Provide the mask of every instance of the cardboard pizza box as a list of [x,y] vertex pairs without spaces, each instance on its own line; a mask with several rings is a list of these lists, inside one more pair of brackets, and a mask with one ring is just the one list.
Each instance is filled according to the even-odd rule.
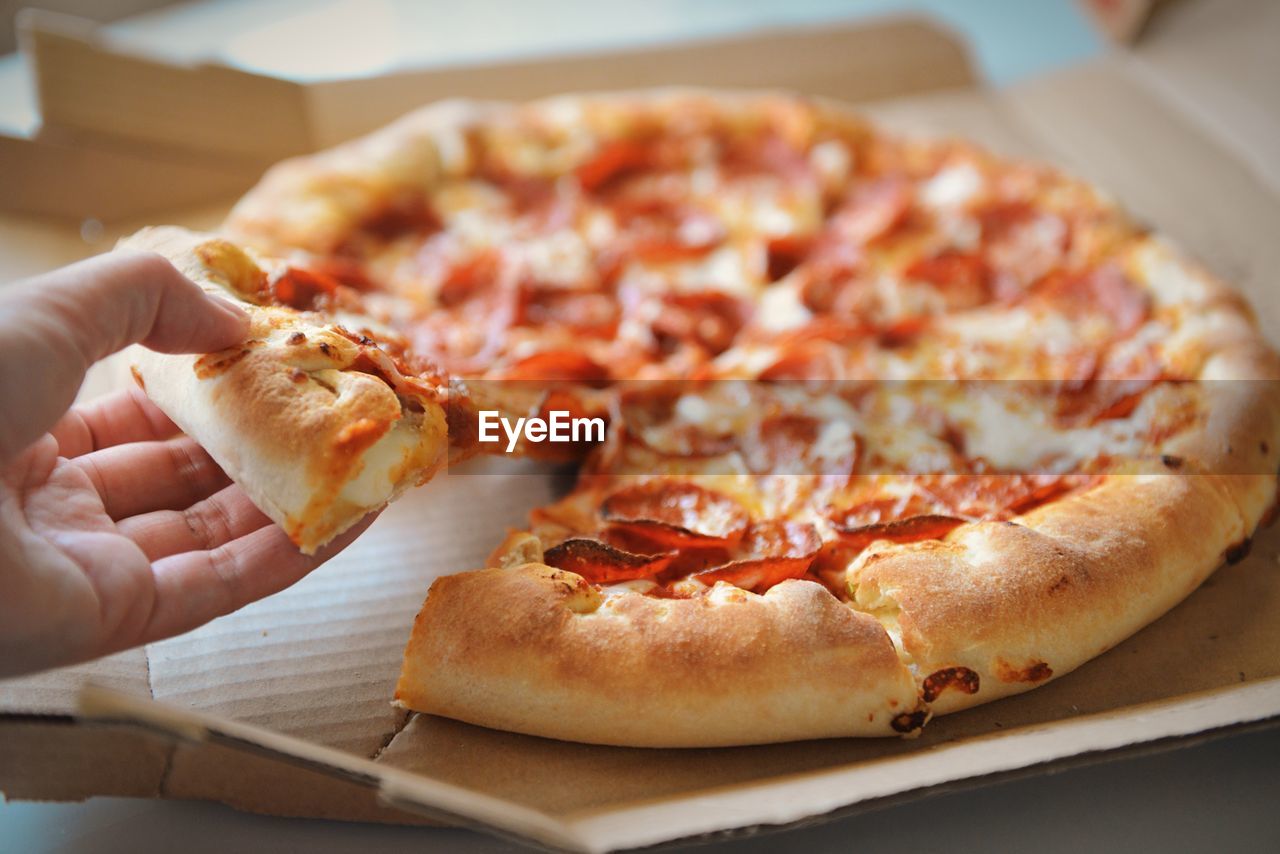
[[[1000,777],[1174,746],[1280,720],[1280,529],[1260,531],[1247,558],[1221,569],[1171,613],[1101,657],[1033,692],[933,721],[916,740],[836,740],[709,750],[647,750],[578,745],[506,733],[394,710],[388,703],[410,622],[434,575],[479,563],[501,533],[554,488],[544,472],[491,463],[452,471],[395,505],[348,551],[291,589],[180,637],[89,664],[0,683],[0,790],[15,798],[76,799],[103,794],[215,800],[262,813],[378,821],[453,821],[563,849],[602,851],[816,819]],[[1280,341],[1280,305],[1272,272],[1280,267],[1276,116],[1265,108],[1280,84],[1280,73],[1265,47],[1280,37],[1280,5],[1245,0],[1169,3],[1135,49],[996,92],[976,82],[957,41],[926,24],[885,22],[811,33],[789,31],[739,81],[814,89],[848,79],[848,97],[878,96],[865,107],[885,123],[911,132],[965,134],[1005,153],[1049,159],[1101,183],[1141,218],[1168,234],[1249,296],[1271,341]],[[89,245],[75,234],[0,215],[0,257],[17,274],[69,260],[142,223],[120,223]],[[583,78],[639,86],[662,80],[668,53],[634,51],[627,79],[607,56],[538,62],[536,75],[548,89],[580,89]],[[839,36],[882,46],[869,60],[925,67],[938,54],[950,74],[906,78],[902,95],[859,89],[863,77],[885,74],[859,65],[859,54],[831,46]],[[731,68],[741,40],[725,39],[699,51],[706,68]],[[219,210],[172,212],[169,219],[199,227],[216,221]],[[496,72],[475,70],[450,78],[501,89]],[[92,391],[119,381],[119,361],[97,368]],[[377,89],[361,84],[356,115],[370,114]],[[401,106],[403,93],[391,83],[387,102]],[[329,108],[340,115],[340,85]]]

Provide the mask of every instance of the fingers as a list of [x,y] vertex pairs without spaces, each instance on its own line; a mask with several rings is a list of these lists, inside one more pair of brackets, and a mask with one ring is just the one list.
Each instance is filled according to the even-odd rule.
[[372,514],[314,556],[302,555],[278,526],[269,525],[211,550],[174,555],[154,563],[156,597],[143,642],[148,642],[185,632],[291,585],[344,548],[372,523]]
[[13,458],[47,430],[67,411],[91,363],[131,343],[140,342],[163,352],[209,352],[232,346],[247,334],[249,321],[244,312],[229,302],[210,297],[163,258],[155,254],[114,252],[99,256],[18,285],[5,288],[0,297],[0,376],[0,399],[12,404],[0,409],[0,463]]
[[65,414],[50,431],[58,441],[60,455],[69,458],[129,442],[143,442],[173,438],[179,431],[178,427],[146,397],[140,389],[131,388],[102,398],[87,405],[74,407]]
[[120,520],[116,528],[135,541],[151,561],[179,554],[213,549],[272,524],[269,518],[253,504],[238,486],[231,485],[182,510],[160,510]]
[[107,448],[74,458],[70,463],[84,470],[100,496],[107,514],[114,520],[162,509],[190,507],[230,483],[230,479],[198,444],[186,436],[166,441],[134,442]]
[[77,332],[78,343],[89,364],[134,342],[162,352],[179,353],[201,353],[224,349],[241,341],[248,332],[248,318],[244,311],[227,300],[213,298],[184,276],[164,258],[158,254],[120,251],[97,256],[42,277],[38,293],[42,301],[62,322]]

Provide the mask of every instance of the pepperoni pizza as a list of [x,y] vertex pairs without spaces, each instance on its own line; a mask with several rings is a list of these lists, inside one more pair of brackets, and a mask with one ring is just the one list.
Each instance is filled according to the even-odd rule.
[[1071,671],[1164,613],[1243,547],[1275,502],[1280,443],[1279,365],[1238,295],[1131,220],[1097,189],[1048,167],[1004,160],[963,142],[900,140],[837,105],[778,94],[677,91],[556,98],[529,104],[450,103],[429,107],[353,144],[279,164],[236,206],[219,237],[151,229],[132,241],[174,257],[191,277],[250,306],[255,330],[243,347],[197,359],[152,355],[137,370],[146,390],[308,549],[441,466],[481,450],[474,415],[487,405],[518,415],[563,410],[607,418],[606,439],[558,449],[582,464],[575,487],[500,544],[485,568],[437,579],[414,625],[395,698],[409,708],[509,730],[578,741],[645,746],[703,746],[917,732],[929,718],[1024,690]]

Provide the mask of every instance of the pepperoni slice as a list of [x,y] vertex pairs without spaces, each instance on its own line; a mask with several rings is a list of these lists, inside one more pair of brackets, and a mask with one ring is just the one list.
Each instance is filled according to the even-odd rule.
[[960,525],[964,523],[963,519],[937,514],[927,514],[871,524],[853,528],[837,528],[844,542],[856,548],[864,548],[874,541],[884,539],[899,543],[907,543],[933,539],[940,539]]
[[801,278],[801,297],[806,307],[819,314],[856,315],[867,304],[874,289],[871,279],[859,275],[864,269],[864,255],[861,248],[836,235],[828,234],[818,239],[796,275]]
[[920,488],[958,515],[970,518],[999,519],[1019,515],[1092,481],[1091,476],[1075,474],[984,474],[980,475],[940,475],[920,479]]
[[844,365],[847,354],[840,346],[829,341],[810,340],[790,346],[778,359],[758,374],[758,379],[766,381],[807,380],[834,380],[844,376]]
[[726,235],[723,224],[715,215],[680,200],[661,195],[644,195],[612,199],[610,206],[623,235],[614,247],[619,257],[610,262],[616,265],[630,258],[657,264],[677,262],[701,257],[723,242]]
[[437,300],[442,307],[451,308],[489,291],[489,286],[498,280],[499,258],[495,251],[489,250],[479,252],[464,260],[451,266],[442,280],[437,293]]
[[582,188],[588,192],[596,192],[615,180],[629,173],[641,170],[650,165],[651,159],[648,147],[640,142],[629,139],[622,139],[608,142],[589,160],[580,165],[574,172]]
[[579,382],[590,385],[603,385],[609,381],[609,370],[581,352],[565,349],[539,352],[520,360],[502,372],[502,378],[509,380],[528,380],[544,382]]
[[598,338],[611,338],[615,335],[619,321],[619,305],[608,294],[542,286],[530,281],[521,285],[515,324],[545,329],[549,327],[567,327],[576,333]]
[[910,517],[941,513],[945,508],[917,494],[913,494],[906,498],[877,498],[863,501],[846,508],[834,510],[827,517],[836,529],[842,531],[856,530],[872,525]]
[[905,221],[912,205],[911,185],[904,177],[897,175],[887,175],[857,184],[834,214],[831,221],[833,229],[844,239],[858,245],[865,245],[890,233]]
[[744,301],[716,291],[707,291],[697,293],[668,295],[664,300],[666,308],[651,325],[663,350],[670,352],[675,348],[670,345],[676,342],[695,343],[712,355],[718,355],[730,347],[749,315],[749,309]]
[[336,297],[339,283],[331,277],[314,271],[290,266],[271,283],[272,300],[277,304],[303,311],[319,310],[330,306]]
[[329,277],[341,285],[363,292],[375,291],[380,290],[380,286],[368,275],[362,264],[352,259],[338,256],[333,256],[326,258],[320,258],[308,262],[311,269],[320,274]]
[[687,482],[648,481],[620,489],[609,496],[601,505],[600,514],[612,530],[622,533],[630,540],[638,538],[664,549],[689,547],[709,548],[731,546],[740,541],[749,523],[748,513],[737,501],[721,493]]
[[812,177],[812,169],[806,154],[775,133],[754,133],[738,136],[732,141],[722,157],[721,167],[728,178],[761,174],[780,177],[793,185]]
[[940,290],[950,309],[961,310],[976,307],[989,301],[991,297],[991,272],[985,260],[980,255],[951,251],[946,251],[938,255],[917,260],[906,268],[903,275],[909,279],[927,282]]
[[626,551],[595,539],[583,538],[571,538],[545,551],[543,560],[549,566],[576,573],[594,583],[611,583],[629,580],[650,578],[659,574],[667,568],[674,556],[670,553],[646,555]]
[[754,473],[811,473],[807,453],[817,439],[822,424],[815,417],[794,413],[767,417],[760,422],[753,435],[753,441],[743,449],[748,468]]
[[1082,273],[1071,272],[1052,274],[1036,288],[1037,296],[1063,313],[1069,315],[1092,314],[1105,316],[1110,322],[1117,336],[1127,336],[1137,329],[1146,319],[1150,311],[1150,296],[1135,285],[1114,265],[1107,265]]
[[817,530],[811,524],[776,521],[769,521],[751,526],[737,550],[742,556],[726,564],[696,573],[692,577],[709,585],[721,580],[760,593],[786,579],[804,577],[823,545]]
[[979,213],[986,256],[993,270],[1000,274],[993,279],[996,289],[1006,291],[1006,296],[1013,297],[1040,278],[1061,265],[1070,240],[1069,228],[1064,220],[1055,214],[1037,209],[1026,201],[998,203]]

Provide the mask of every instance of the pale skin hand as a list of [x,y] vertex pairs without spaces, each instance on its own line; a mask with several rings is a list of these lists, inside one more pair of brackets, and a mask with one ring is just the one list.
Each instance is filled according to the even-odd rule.
[[91,364],[133,342],[165,353],[203,353],[230,347],[244,338],[249,323],[242,310],[205,294],[159,255],[112,253],[0,290],[0,677],[77,662],[184,632],[290,585],[348,544],[372,520],[366,520],[315,556],[304,556],[212,460],[136,389],[68,410]]

